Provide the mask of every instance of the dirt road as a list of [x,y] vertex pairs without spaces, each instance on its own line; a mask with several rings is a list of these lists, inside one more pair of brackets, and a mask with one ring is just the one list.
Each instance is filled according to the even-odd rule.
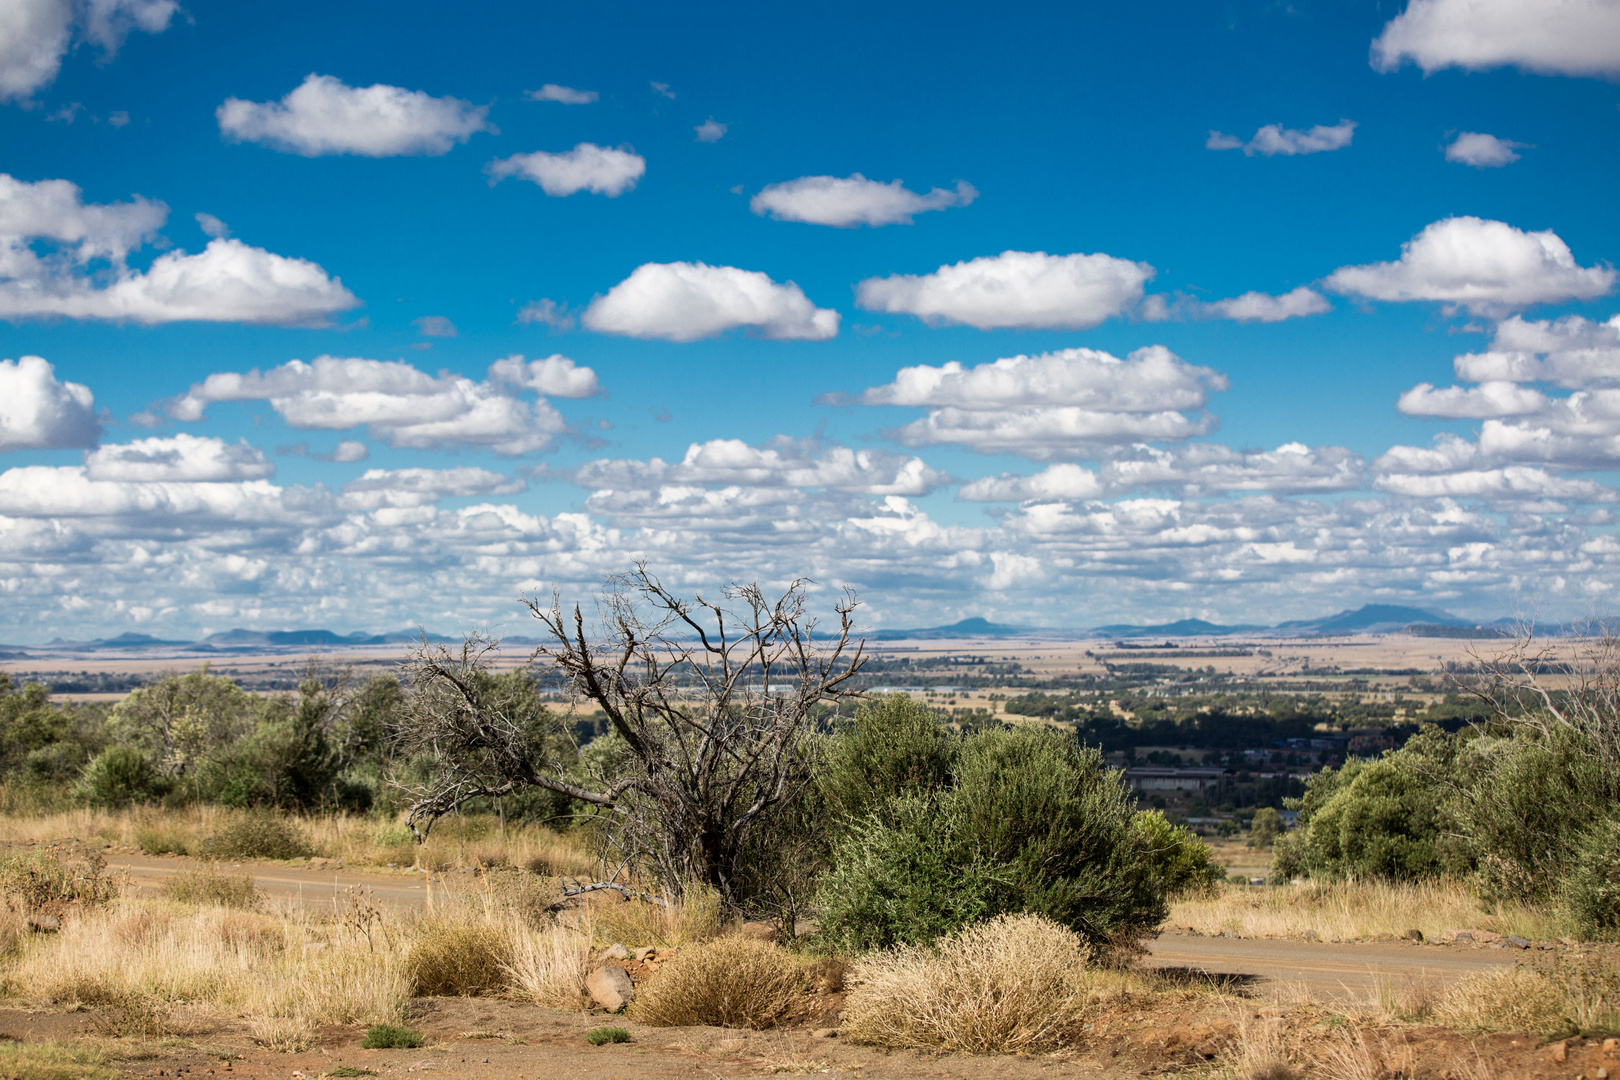
[[1334,944],[1274,939],[1238,939],[1166,933],[1148,944],[1152,966],[1179,972],[1198,973],[1236,988],[1267,992],[1298,987],[1316,1001],[1375,1001],[1380,980],[1388,980],[1401,989],[1410,981],[1438,986],[1474,972],[1511,966],[1526,954],[1517,949],[1402,943],[1350,943]]
[[[1201,981],[1216,981],[1235,990],[1268,993],[1299,987],[1317,1001],[1375,1001],[1379,980],[1389,980],[1399,987],[1410,981],[1443,984],[1473,972],[1511,965],[1526,954],[1513,949],[1386,943],[1335,944],[1266,939],[1238,939],[1167,933],[1148,943],[1148,965]],[[441,875],[407,871],[362,871],[302,866],[294,863],[222,863],[225,872],[251,874],[257,886],[269,896],[311,904],[332,903],[350,886],[364,886],[377,901],[404,906],[424,905],[430,891],[440,895],[475,888],[477,879],[464,873]],[[109,857],[109,869],[125,872],[138,892],[151,894],[175,874],[204,865],[192,859],[119,854]]]

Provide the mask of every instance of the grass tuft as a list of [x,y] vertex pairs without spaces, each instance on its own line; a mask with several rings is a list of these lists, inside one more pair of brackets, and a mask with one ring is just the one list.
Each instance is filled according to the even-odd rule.
[[802,999],[806,975],[790,955],[777,945],[740,937],[726,937],[685,947],[640,988],[630,1010],[635,1018],[659,1026],[713,1025],[730,1027],[769,1028],[782,1021]]
[[108,1066],[104,1055],[90,1048],[67,1046],[53,1042],[8,1042],[0,1043],[0,1080],[116,1080],[122,1073]]
[[476,996],[497,993],[506,987],[513,957],[510,939],[490,922],[455,917],[426,923],[413,936],[406,967],[416,996]]
[[620,1027],[601,1027],[591,1031],[584,1037],[591,1046],[600,1046],[606,1044],[628,1043],[633,1041],[628,1031]]
[[419,1031],[408,1026],[392,1024],[374,1024],[369,1027],[361,1045],[364,1049],[412,1049],[421,1047],[425,1041],[424,1035]]
[[294,821],[285,816],[267,811],[251,811],[233,816],[207,845],[209,853],[218,858],[241,859],[293,859],[309,856],[313,850],[306,836]]
[[1035,915],[1005,916],[967,928],[932,947],[902,947],[869,957],[857,967],[844,1011],[843,1029],[852,1041],[888,1047],[988,1053],[1017,1053],[1055,1047],[1075,1037],[1092,1009],[1087,949],[1078,934]]
[[231,875],[221,873],[215,865],[200,870],[183,872],[163,884],[161,891],[167,897],[180,903],[226,907],[250,910],[257,908],[264,897],[255,886],[250,875]]

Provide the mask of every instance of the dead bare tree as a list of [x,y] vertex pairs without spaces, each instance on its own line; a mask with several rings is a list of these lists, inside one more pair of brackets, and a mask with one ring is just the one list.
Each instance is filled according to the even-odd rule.
[[607,882],[629,867],[673,894],[694,883],[714,887],[728,906],[740,906],[744,862],[774,813],[810,783],[810,734],[822,705],[859,696],[849,681],[864,665],[864,643],[853,636],[853,614],[859,602],[849,589],[834,606],[838,632],[820,635],[806,608],[808,580],[798,579],[773,600],[756,584],[730,586],[719,601],[679,598],[641,566],[611,582],[590,627],[580,606],[565,611],[559,599],[526,602],[549,639],[533,658],[563,675],[577,699],[602,710],[624,749],[593,787],[568,778],[525,728],[479,691],[487,639],[470,639],[458,655],[422,648],[413,664],[408,749],[446,763],[418,795],[409,820],[422,836],[438,816],[474,798],[539,784],[592,806],[614,869]]
[[483,797],[497,798],[531,786],[544,787],[594,805],[610,806],[624,787],[617,784],[597,793],[569,781],[562,758],[560,727],[530,694],[492,677],[487,663],[499,642],[475,632],[454,651],[423,638],[414,649],[403,673],[410,689],[393,735],[393,759],[408,766],[415,762],[426,766],[425,778],[395,777],[413,800],[407,822],[419,840],[425,840],[438,818],[453,813],[470,800]]
[[1470,650],[1478,675],[1453,681],[1486,706],[1495,721],[1526,730],[1546,739],[1558,731],[1575,736],[1613,772],[1620,773],[1620,634],[1611,622],[1594,621],[1578,628],[1574,639],[1556,643],[1536,636],[1533,624],[1525,621],[1505,649],[1485,659]]

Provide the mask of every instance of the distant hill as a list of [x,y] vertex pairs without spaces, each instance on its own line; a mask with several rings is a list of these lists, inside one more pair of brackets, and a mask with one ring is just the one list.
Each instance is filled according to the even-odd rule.
[[969,617],[951,625],[923,628],[874,630],[864,635],[865,639],[874,641],[978,637],[996,637],[1013,636],[1029,633],[1027,629],[993,623],[981,617]]
[[1265,628],[1252,625],[1237,625],[1231,626],[1211,623],[1200,619],[1183,619],[1175,622],[1142,626],[1115,624],[1093,628],[1095,634],[1117,638],[1153,637],[1212,636],[1251,632]]
[[1445,613],[1397,605],[1369,604],[1353,611],[1346,610],[1333,615],[1313,620],[1295,620],[1281,623],[1274,629],[1299,634],[1338,634],[1396,632],[1414,624],[1442,627],[1471,627],[1473,623]]

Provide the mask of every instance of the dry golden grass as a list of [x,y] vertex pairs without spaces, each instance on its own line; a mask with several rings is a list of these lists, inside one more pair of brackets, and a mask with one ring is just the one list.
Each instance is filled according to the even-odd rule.
[[1262,1018],[1243,1012],[1234,1017],[1235,1043],[1223,1060],[1226,1072],[1234,1080],[1297,1080],[1299,1073],[1292,1063],[1283,1022],[1280,1018]]
[[122,1073],[108,1064],[105,1055],[92,1048],[80,1046],[69,1046],[54,1042],[8,1042],[0,1043],[0,1080],[116,1080]]
[[[540,868],[549,875],[589,876],[598,868],[596,860],[574,839],[537,825],[507,824],[504,829],[491,816],[471,815],[438,823],[426,843],[419,846],[405,826],[360,815],[325,814],[288,817],[316,854],[357,866],[502,867]],[[36,816],[0,814],[0,841],[19,843],[76,840],[134,846],[150,854],[204,854],[203,839],[222,835],[242,814],[223,808],[206,806],[200,811],[141,808],[120,811],[81,809]]]
[[905,947],[861,960],[849,979],[852,989],[846,1001],[842,1030],[852,1041],[889,1047],[999,1053],[1032,1051],[1057,1046],[1075,1037],[1094,1008],[1096,986],[1085,966],[1090,958],[1081,939],[1072,932],[1036,915],[1003,916],[940,941],[935,948]]
[[658,1026],[710,1025],[764,1029],[780,1023],[802,1000],[806,975],[792,956],[777,945],[741,937],[725,937],[686,946],[639,989],[630,1014],[638,1020]]
[[554,926],[541,930],[519,925],[513,933],[507,976],[513,992],[521,998],[542,1006],[575,1010],[588,1008],[589,1002],[585,989],[585,979],[589,973],[592,938],[589,922],[578,928]]
[[486,918],[450,917],[426,922],[412,935],[406,964],[414,996],[476,996],[493,994],[505,989],[512,960],[511,935],[508,928]]
[[182,872],[164,884],[160,890],[163,895],[180,903],[202,906],[208,905],[249,909],[258,907],[264,898],[255,886],[250,875],[237,875],[222,873],[215,864],[199,870]]
[[686,888],[681,897],[654,904],[639,899],[615,903],[610,892],[592,909],[595,938],[605,944],[621,943],[628,947],[655,946],[661,948],[678,947],[716,937],[720,932],[722,923],[719,896],[711,889],[694,886]]
[[1463,884],[1452,882],[1401,884],[1382,882],[1315,882],[1274,887],[1224,886],[1214,897],[1185,899],[1172,905],[1168,927],[1187,927],[1212,936],[1229,930],[1245,937],[1304,939],[1312,933],[1324,941],[1370,939],[1386,935],[1399,937],[1414,928],[1429,938],[1438,938],[1446,929],[1473,928],[1543,940],[1572,935],[1576,928],[1557,910],[1518,905],[1485,906]]

